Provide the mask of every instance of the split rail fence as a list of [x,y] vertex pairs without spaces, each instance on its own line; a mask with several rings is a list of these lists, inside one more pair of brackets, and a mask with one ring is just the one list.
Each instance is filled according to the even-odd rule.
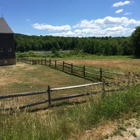
[[[93,82],[89,84],[70,86],[66,87],[52,88],[49,86],[48,86],[47,90],[41,91],[28,92],[24,93],[20,93],[5,95],[0,96],[0,110],[7,110],[11,109],[16,108],[22,109],[46,103],[48,103],[48,106],[51,107],[52,103],[52,102],[64,100],[74,98],[81,97],[87,95],[109,92],[121,90],[123,88],[111,89],[105,89],[105,87],[107,84],[107,82],[103,80],[105,79],[103,78],[108,78],[110,79],[114,77],[110,75],[118,75],[126,77],[127,75],[127,74],[112,72],[102,70],[102,68],[98,69],[91,68],[84,66],[77,66],[72,64],[72,63],[70,64],[63,61],[41,59],[37,60],[33,60],[25,58],[21,58],[23,59],[17,60],[19,61],[27,63],[34,65],[35,64],[45,65],[55,69],[60,70],[69,74],[75,75],[81,77],[88,79],[92,81]],[[9,106],[1,105],[3,104],[2,100],[7,99],[16,98],[26,96],[38,95],[40,94],[45,94],[45,95],[43,99],[42,101],[38,101],[36,102],[30,103],[23,105],[13,106],[11,100],[11,105]],[[87,92],[79,94],[72,94],[67,96],[55,97],[57,98],[52,97],[52,92],[72,89],[84,87],[95,86],[100,85],[100,90],[97,91],[93,90],[91,92]],[[47,99],[44,100],[44,99],[45,98]],[[123,79],[122,77],[121,79]]]
[[[44,94],[48,95],[45,97],[48,99],[40,101],[24,105],[20,106],[20,105],[13,107],[10,107],[10,106],[6,108],[5,106],[4,108],[4,104],[0,109],[1,110],[5,110],[18,109],[22,109],[27,108],[38,105],[46,103],[48,103],[48,107],[51,107],[52,103],[52,102],[64,100],[74,98],[85,96],[88,95],[86,96],[93,94],[101,93],[102,91],[103,90],[98,91],[94,91],[85,93],[77,94],[66,96],[54,98],[51,97],[52,93],[53,92],[63,90],[75,89],[76,88],[86,87],[98,85],[103,85],[103,82],[99,82],[97,83],[93,83],[80,85],[72,86],[63,87],[55,88],[50,88],[52,87],[48,86],[47,90],[41,91],[30,92],[22,93],[12,94],[4,95],[0,96],[0,101],[8,98],[16,98],[26,96],[38,95],[46,93]],[[12,106],[12,104],[10,105]],[[1,103],[2,105],[2,102]]]
[[75,65],[72,63],[68,63],[64,61],[55,60],[49,59],[50,60],[44,59],[37,59],[39,60],[33,59],[24,58],[16,60],[19,61],[30,64],[34,65],[36,64],[49,66],[50,67],[64,72],[69,74],[84,78],[95,82],[100,81],[102,82],[103,80],[103,78],[113,79],[114,77],[114,75],[121,76],[127,76],[127,74],[123,73],[112,72],[104,70],[101,67],[100,69],[84,66],[79,66]]

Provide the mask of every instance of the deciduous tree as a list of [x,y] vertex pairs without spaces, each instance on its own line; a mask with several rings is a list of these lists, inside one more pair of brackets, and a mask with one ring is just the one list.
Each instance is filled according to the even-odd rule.
[[132,46],[134,49],[134,54],[136,57],[140,57],[140,26],[137,26],[135,30],[135,32],[134,30],[131,36],[132,45],[134,46]]

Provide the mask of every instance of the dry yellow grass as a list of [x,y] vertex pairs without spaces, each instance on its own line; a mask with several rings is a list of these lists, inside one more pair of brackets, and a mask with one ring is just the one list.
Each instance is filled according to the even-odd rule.
[[140,59],[125,59],[127,60],[123,59],[119,60],[120,59],[115,60],[103,59],[99,60],[95,59],[96,60],[92,59],[94,60],[67,60],[68,63],[73,63],[75,65],[82,65],[82,66],[84,65],[89,66],[95,68],[101,68],[114,71],[121,72],[130,72],[139,73],[140,75]]

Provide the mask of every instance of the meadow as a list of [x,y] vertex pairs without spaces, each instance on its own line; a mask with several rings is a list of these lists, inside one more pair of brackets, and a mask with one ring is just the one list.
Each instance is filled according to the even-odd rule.
[[[82,102],[80,99],[79,103],[71,101],[71,104],[66,103],[59,106],[55,106],[51,108],[45,109],[41,109],[37,111],[20,110],[12,111],[0,111],[0,140],[12,140],[10,139],[18,140],[58,140],[73,140],[77,140],[82,138],[85,131],[93,128],[97,128],[108,121],[115,121],[121,119],[128,119],[134,117],[138,117],[140,114],[140,83],[127,88],[123,91],[119,92],[115,92],[111,94],[107,94],[102,98],[102,94],[88,97],[88,100]],[[0,84],[1,88],[0,93],[1,95],[5,94],[14,93],[38,90],[42,90],[46,89],[49,84],[53,87],[59,87],[76,85],[90,83],[92,82],[90,81],[64,73],[48,67],[39,65],[30,65],[19,62],[14,66],[4,66],[0,67],[1,78]],[[128,73],[126,72],[133,72],[140,75],[140,59],[133,59],[129,57],[116,57],[90,56],[85,57],[74,57],[63,59],[58,57],[58,60],[64,60],[64,61],[78,65],[83,65],[90,66],[96,68],[101,68],[112,71]],[[102,135],[95,137],[95,140],[103,139]],[[86,91],[88,89],[82,89],[76,92]],[[60,94],[69,94],[64,91]],[[19,99],[18,99],[20,103],[24,99]],[[40,98],[43,98],[47,95],[44,95]],[[94,88],[98,89],[101,87],[96,87]],[[72,93],[75,91],[71,91]]]

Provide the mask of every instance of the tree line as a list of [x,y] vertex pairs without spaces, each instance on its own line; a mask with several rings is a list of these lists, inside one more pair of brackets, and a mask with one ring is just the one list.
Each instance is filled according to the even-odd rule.
[[[31,50],[34,51],[47,51],[58,50],[56,51],[63,50],[73,50],[77,53],[81,52],[91,54],[111,55],[131,55],[135,54],[135,50],[137,50],[136,51],[140,49],[134,49],[137,48],[136,40],[140,45],[139,39],[140,27],[137,27],[135,31],[133,32],[131,36],[127,37],[110,37],[112,36],[106,37],[80,37],[70,37],[50,36],[32,36],[20,34],[15,34],[14,38],[15,40],[16,52],[26,52]],[[133,38],[137,38],[137,40],[135,39]],[[133,47],[134,45],[135,47],[135,48]],[[135,35],[138,34],[137,36]]]

